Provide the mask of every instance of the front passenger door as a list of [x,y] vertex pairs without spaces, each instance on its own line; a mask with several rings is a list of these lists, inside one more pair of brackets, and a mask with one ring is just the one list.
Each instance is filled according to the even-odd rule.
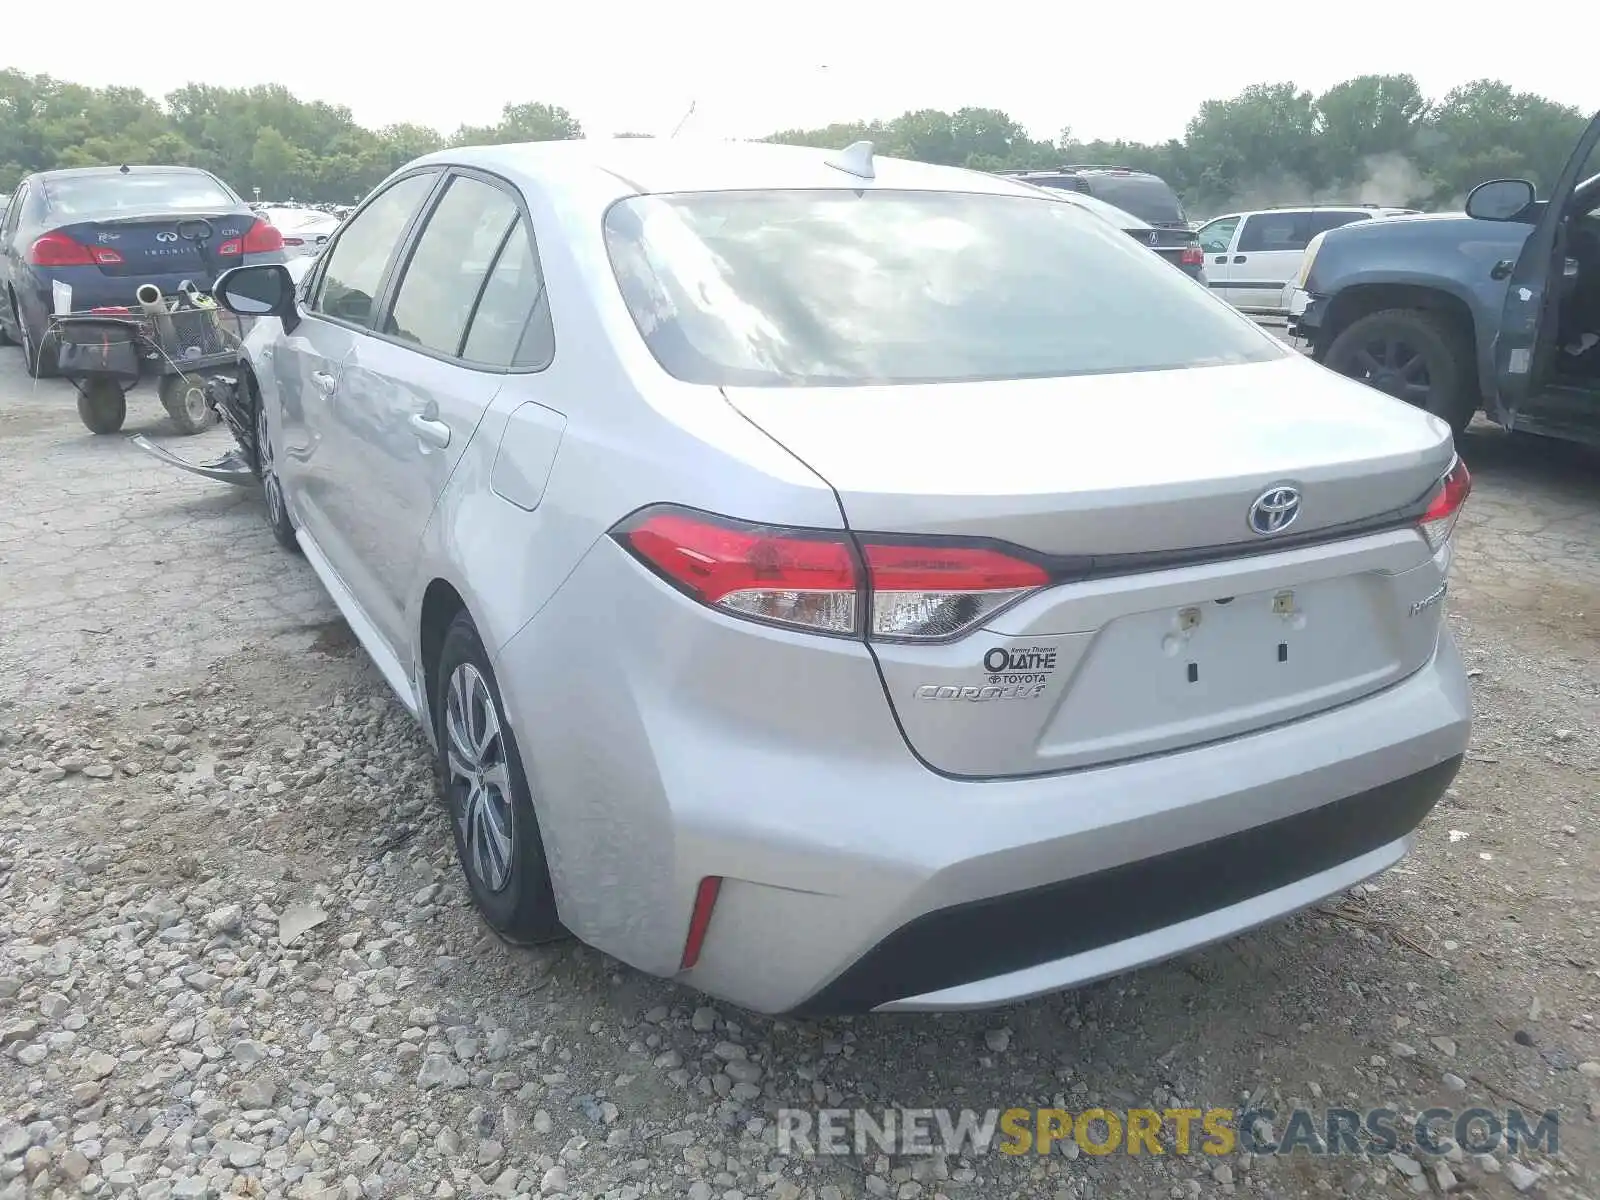
[[1231,302],[1235,299],[1231,291],[1232,269],[1230,265],[1230,256],[1235,235],[1241,219],[1237,214],[1217,218],[1202,226],[1197,232],[1196,237],[1204,256],[1204,268],[1207,285]]

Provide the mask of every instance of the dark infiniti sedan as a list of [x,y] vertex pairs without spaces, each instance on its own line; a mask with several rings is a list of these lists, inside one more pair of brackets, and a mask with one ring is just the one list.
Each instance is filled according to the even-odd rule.
[[54,339],[48,334],[51,314],[135,307],[139,286],[153,283],[164,295],[178,291],[184,280],[208,291],[216,274],[233,265],[285,262],[282,236],[272,225],[258,218],[233,190],[207,171],[177,166],[123,166],[54,170],[23,177],[0,224],[0,340],[21,343],[30,375],[55,373]]

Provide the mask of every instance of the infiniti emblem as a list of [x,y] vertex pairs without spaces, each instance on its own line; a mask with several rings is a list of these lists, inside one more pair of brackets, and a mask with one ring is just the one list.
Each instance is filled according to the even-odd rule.
[[1252,504],[1248,513],[1248,523],[1253,532],[1262,536],[1280,533],[1291,525],[1299,514],[1301,503],[1301,494],[1297,488],[1289,485],[1278,485],[1263,492]]
[[174,232],[160,232],[156,234],[156,240],[169,243],[178,241],[178,235]]

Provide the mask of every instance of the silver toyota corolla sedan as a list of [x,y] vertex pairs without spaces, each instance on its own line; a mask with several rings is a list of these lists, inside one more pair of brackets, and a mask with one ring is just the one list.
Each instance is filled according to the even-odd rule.
[[257,317],[244,377],[269,517],[280,540],[302,550],[400,700],[432,738],[467,884],[487,923],[514,943],[574,935],[626,962],[762,1012],[977,1008],[1066,988],[1233,935],[1350,887],[1396,863],[1457,770],[1469,738],[1469,688],[1443,615],[1453,527],[1470,485],[1444,423],[1296,355],[1107,223],[998,177],[847,151],[643,139],[450,149],[412,163],[374,190],[298,284],[283,267],[237,268],[219,287],[235,311]]

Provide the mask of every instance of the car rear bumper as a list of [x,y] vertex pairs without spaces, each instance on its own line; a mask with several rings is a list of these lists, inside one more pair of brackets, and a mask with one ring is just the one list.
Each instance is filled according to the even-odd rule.
[[[891,716],[872,660],[862,644],[766,628],[699,609],[603,541],[547,605],[500,653],[495,667],[536,798],[563,920],[579,937],[626,961],[761,1012],[980,1008],[1071,987],[1191,949],[1293,912],[1388,868],[1406,852],[1414,830],[1448,785],[1468,742],[1471,697],[1448,631],[1424,669],[1376,695],[1303,720],[1174,753],[1048,776],[968,782],[935,774],[913,758]],[[698,963],[678,970],[697,887],[709,875],[724,879]]]
[[[183,281],[190,280],[203,290],[208,289],[213,281],[207,275],[190,272],[114,276],[106,274],[97,267],[66,267],[68,268],[33,269],[30,290],[34,319],[38,320],[56,311],[56,294],[64,287],[71,312],[82,312],[105,307],[136,307],[136,292],[144,284],[154,284],[164,295],[177,294]],[[288,260],[282,252],[244,255],[239,261],[218,264],[224,269],[232,266],[282,263]]]

